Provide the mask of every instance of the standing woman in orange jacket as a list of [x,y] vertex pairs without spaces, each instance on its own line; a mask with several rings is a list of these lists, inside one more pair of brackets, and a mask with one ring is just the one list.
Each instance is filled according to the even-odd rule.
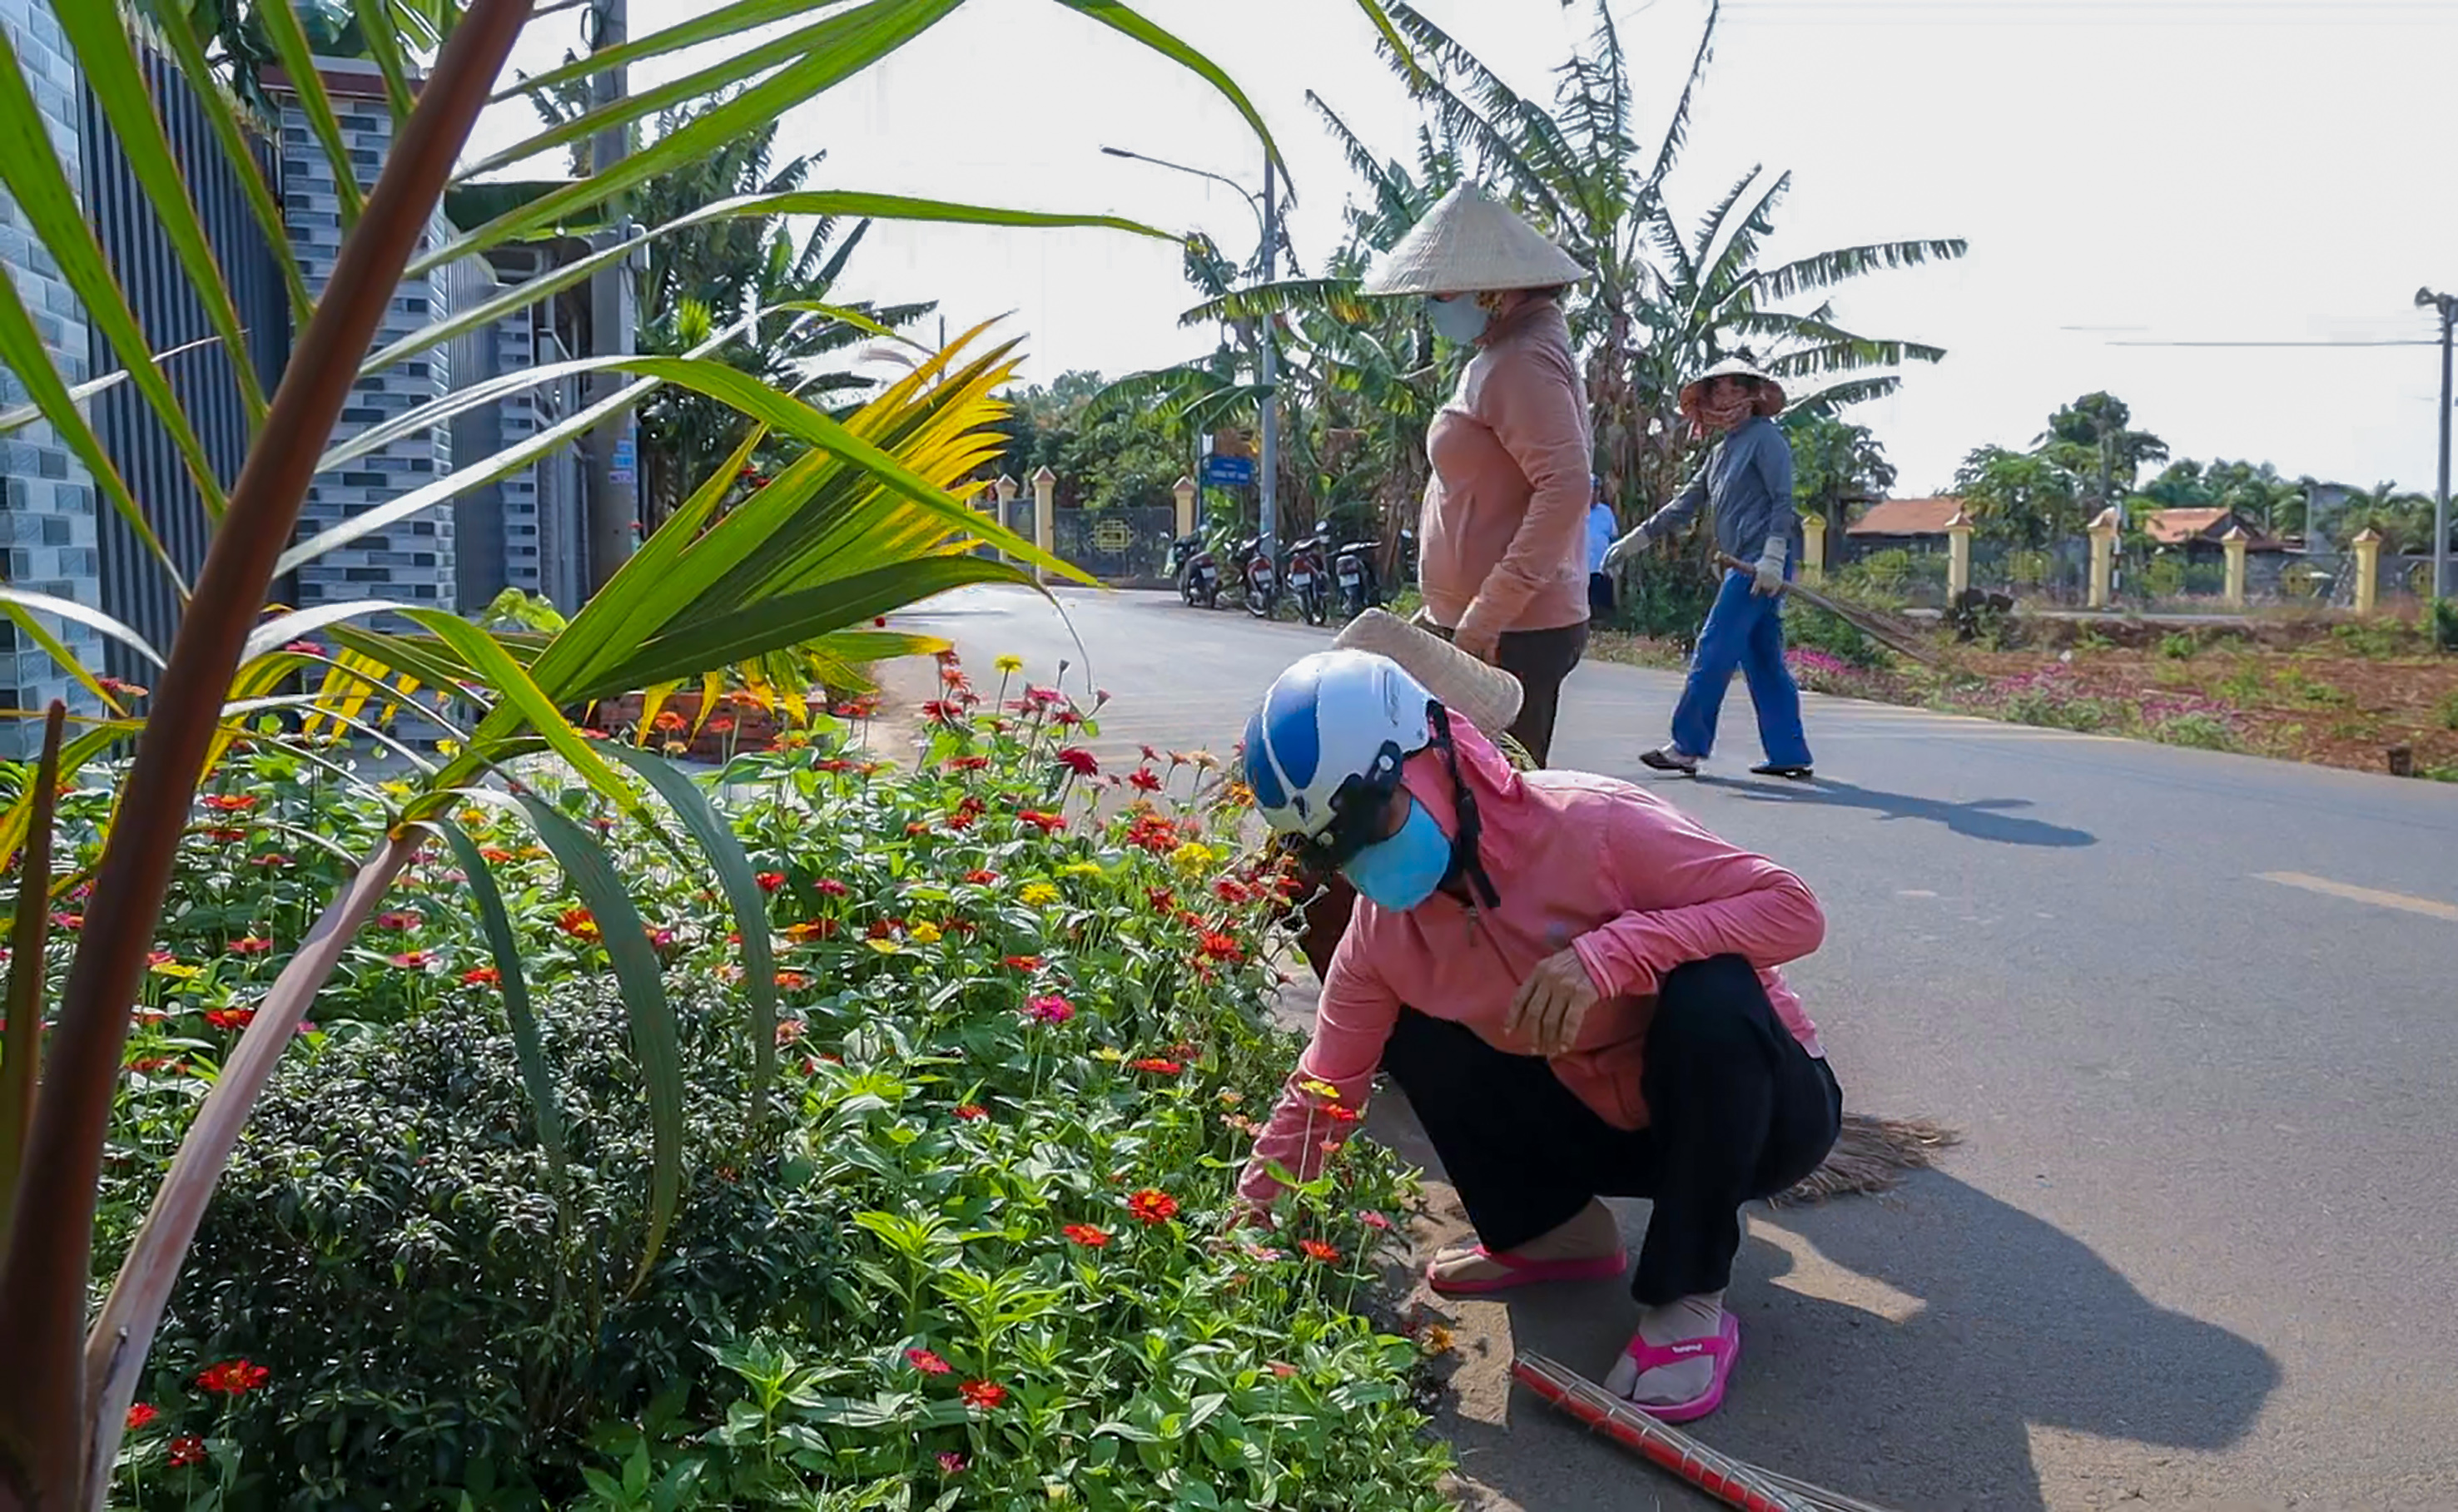
[[[1592,495],[1592,429],[1560,296],[1588,271],[1516,215],[1469,184],[1447,194],[1368,273],[1361,291],[1370,296],[1421,298],[1436,334],[1473,352],[1455,392],[1427,429],[1430,476],[1422,504],[1420,578],[1426,627],[1516,677],[1524,693],[1520,715],[1508,733],[1541,765],[1549,760],[1562,682],[1582,657],[1589,634],[1586,522]],[[1335,874],[1307,911],[1303,951],[1321,975],[1355,903],[1354,892]]]

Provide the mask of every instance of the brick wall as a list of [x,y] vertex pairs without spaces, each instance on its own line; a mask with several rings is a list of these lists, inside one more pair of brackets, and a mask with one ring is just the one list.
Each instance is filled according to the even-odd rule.
[[[89,604],[97,602],[95,493],[88,476],[48,425],[33,425],[0,436],[0,566],[11,584]],[[60,371],[71,383],[88,378],[88,333],[80,306],[12,201],[0,194],[0,267],[12,281]],[[0,21],[19,57],[73,185],[79,181],[78,75],[47,0],[0,0]],[[15,708],[37,709],[63,697],[74,711],[93,712],[94,704],[47,654],[6,625],[0,625],[0,699]],[[0,756],[27,756],[39,746],[38,727],[22,720],[0,720]],[[87,665],[101,666],[102,640],[83,626],[50,626]],[[0,368],[0,406],[25,404],[29,394],[14,374]]]
[[[301,608],[360,598],[390,598],[422,607],[458,608],[453,511],[442,507],[342,547],[300,570]],[[302,539],[432,481],[451,468],[449,427],[437,425],[319,476],[305,502],[300,530]],[[302,111],[278,92],[284,166],[285,214],[294,251],[310,289],[320,294],[333,270],[343,234],[332,165],[316,141]],[[367,64],[328,63],[326,80],[361,187],[371,187],[392,141],[393,128],[375,74]],[[333,436],[336,443],[442,396],[451,385],[447,356],[438,349],[410,359],[359,383]],[[447,307],[446,275],[440,271],[399,286],[378,331],[379,347],[410,334],[436,319]],[[440,213],[420,243],[421,256],[451,234]]]

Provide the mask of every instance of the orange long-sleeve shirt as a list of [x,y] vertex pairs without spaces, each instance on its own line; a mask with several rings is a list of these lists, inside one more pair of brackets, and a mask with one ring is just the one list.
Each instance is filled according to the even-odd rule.
[[1592,493],[1592,443],[1586,398],[1573,362],[1566,321],[1555,301],[1541,300],[1512,313],[1469,363],[1456,393],[1429,426],[1427,445],[1432,471],[1422,507],[1420,579],[1428,616],[1444,629],[1495,632],[1560,629],[1588,619],[1585,523]]

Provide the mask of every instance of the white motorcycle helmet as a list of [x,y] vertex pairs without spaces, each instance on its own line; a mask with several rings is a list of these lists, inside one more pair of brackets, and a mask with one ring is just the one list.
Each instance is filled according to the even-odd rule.
[[1307,655],[1277,677],[1246,727],[1243,753],[1244,777],[1259,812],[1272,829],[1293,840],[1318,866],[1336,867],[1372,838],[1366,830],[1400,784],[1401,768],[1408,757],[1435,742],[1439,705],[1427,689],[1390,658],[1360,651],[1337,650]]

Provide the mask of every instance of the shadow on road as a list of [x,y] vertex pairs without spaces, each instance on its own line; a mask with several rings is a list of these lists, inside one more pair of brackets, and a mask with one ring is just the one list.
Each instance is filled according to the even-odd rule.
[[1696,781],[1754,801],[1866,809],[1889,819],[1924,819],[1942,824],[1953,833],[1993,843],[2074,849],[2098,843],[2092,833],[2006,812],[2031,807],[2031,800],[2012,798],[1972,800],[1959,803],[1868,789],[1849,783],[1822,778],[1806,783],[1773,785],[1701,775]]
[[[1750,1461],[1903,1512],[1978,1507],[2031,1512],[2046,1507],[2031,1429],[2046,1427],[2154,1449],[2218,1451],[2247,1434],[2281,1372],[2263,1349],[2218,1327],[2156,1305],[2083,1244],[2038,1218],[1935,1171],[1888,1200],[1852,1199],[1770,1214],[1755,1207],[1728,1301],[1744,1324],[1744,1352],[1726,1408],[1698,1427],[1701,1440]],[[1582,1431],[1521,1393],[1510,1402],[1509,1429],[1461,1420],[1454,1435],[1482,1484],[1528,1508],[1608,1504],[1648,1472],[1602,1441],[1580,1446]],[[1509,1302],[1510,1338],[1599,1379],[1633,1325],[1633,1309],[1616,1286],[1526,1293]],[[2132,1476],[2159,1477],[2156,1456],[2096,1452],[2089,1476],[2158,1496]],[[2074,1503],[2073,1466],[2057,1478],[2056,1505]],[[1643,1205],[1619,1205],[1635,1249]],[[1583,1480],[1597,1501],[1572,1501]]]

